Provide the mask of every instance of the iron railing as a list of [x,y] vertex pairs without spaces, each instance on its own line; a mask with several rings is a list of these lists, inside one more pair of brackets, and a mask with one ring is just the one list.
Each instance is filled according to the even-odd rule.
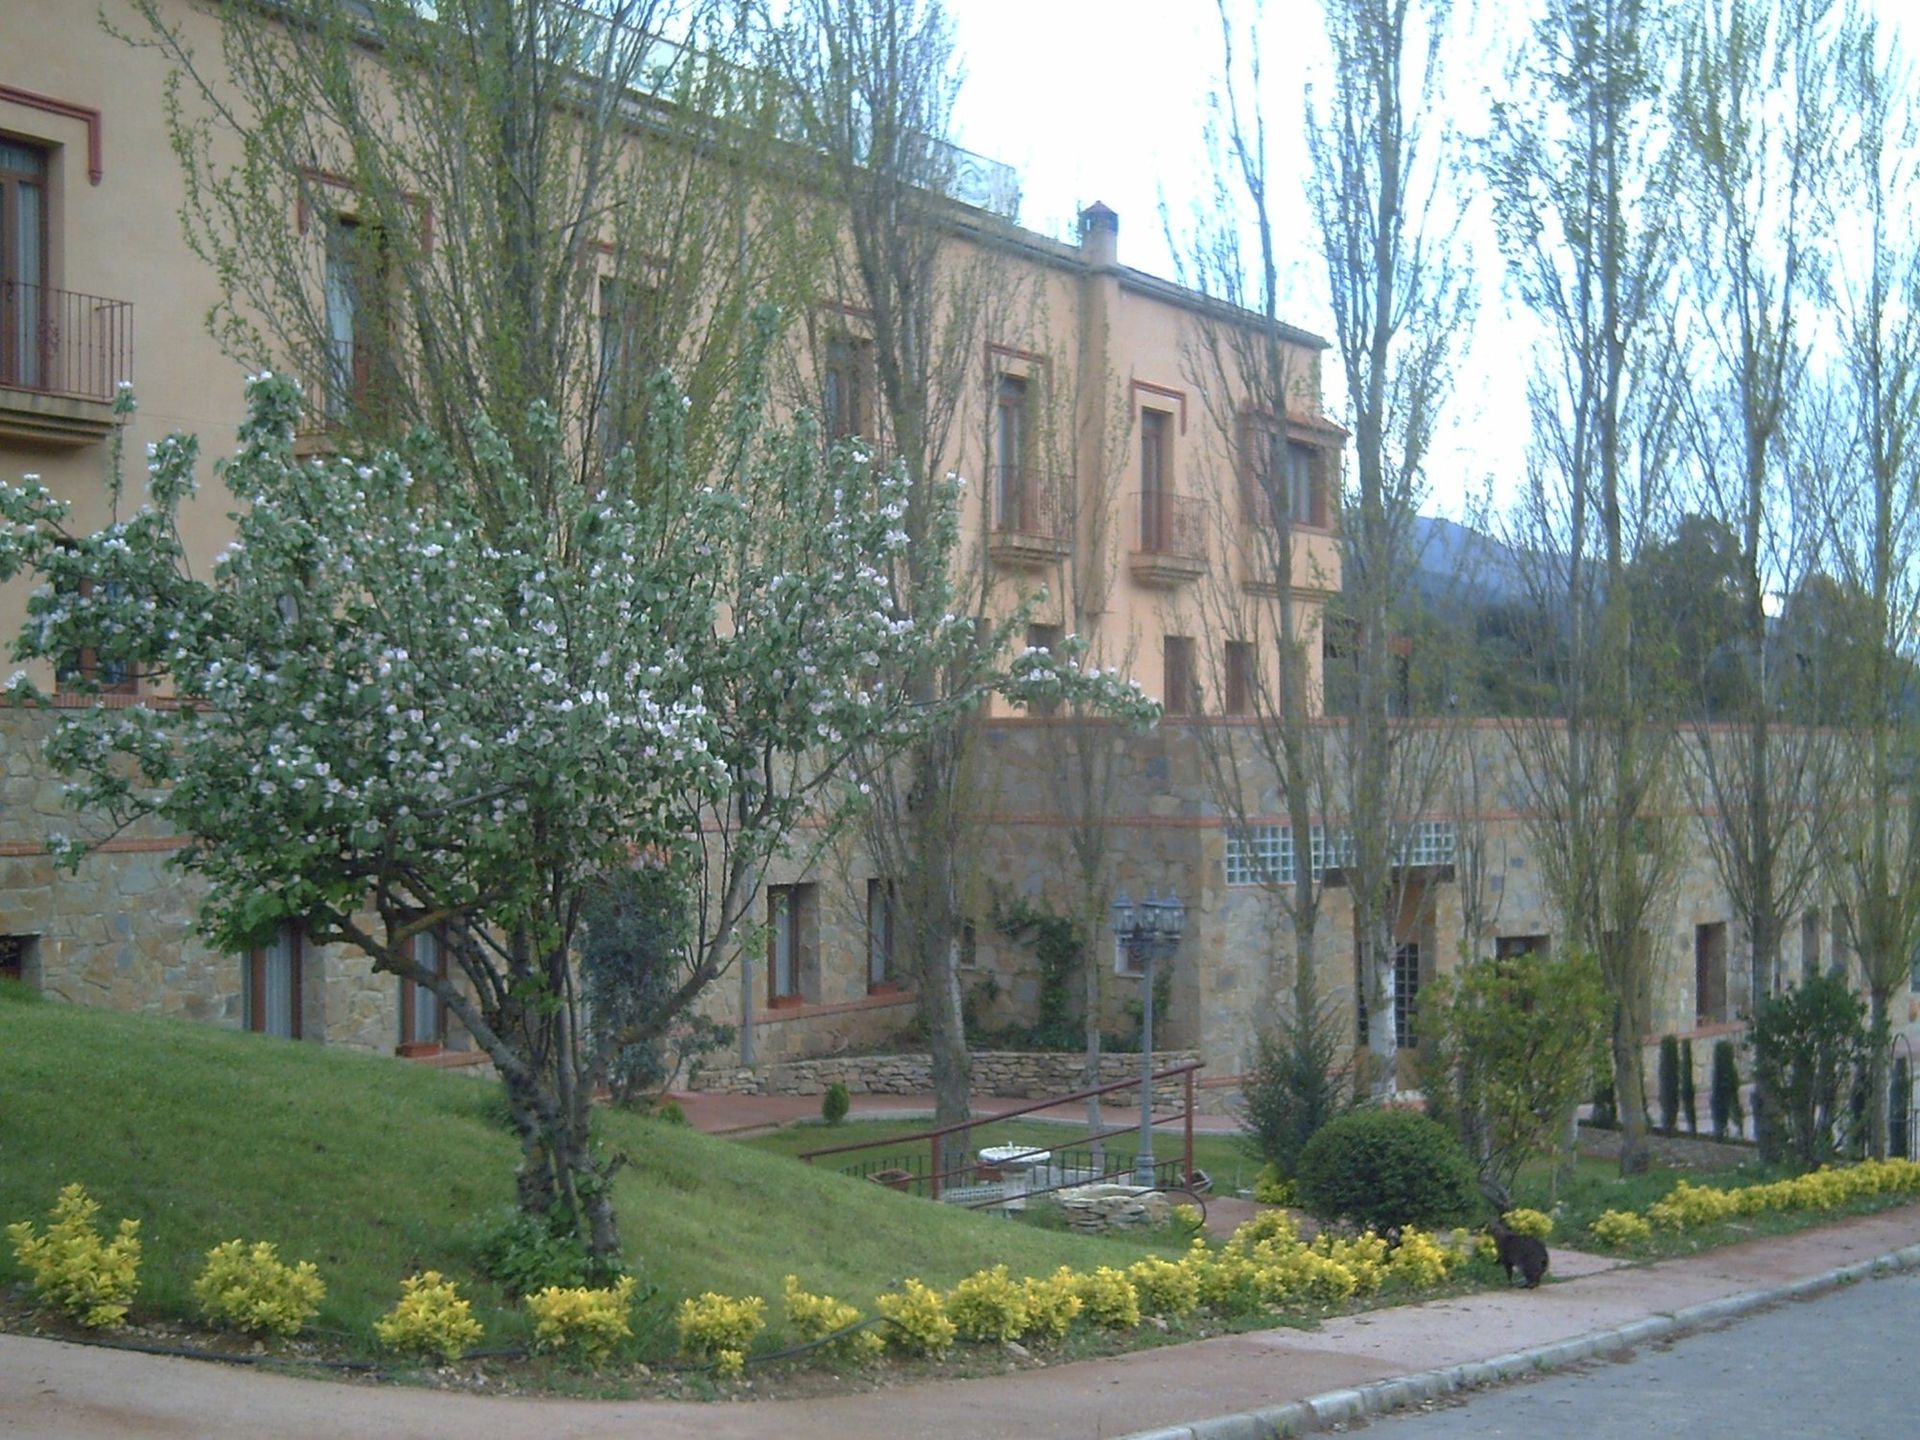
[[993,529],[996,534],[1027,536],[1053,540],[1060,538],[1061,523],[1055,499],[1048,489],[1021,472],[996,469],[994,490]]
[[[982,1167],[976,1158],[975,1133],[1014,1119],[1056,1109],[1125,1090],[1142,1088],[1141,1078],[1134,1076],[977,1119],[873,1141],[856,1142],[804,1152],[798,1158],[808,1163],[832,1158],[839,1172],[936,1200],[965,1191],[959,1203],[975,1208],[1003,1204],[1006,1197],[997,1187],[975,1194]],[[1133,1152],[1103,1145],[1108,1140],[1138,1137],[1137,1123],[1081,1134],[1062,1127],[1071,1144],[1034,1146],[1026,1155],[1052,1157],[1044,1172],[1036,1170],[1018,1194],[1038,1194],[1065,1186],[1129,1177],[1135,1172]],[[1179,1154],[1155,1162],[1156,1182],[1163,1188],[1182,1188],[1193,1176],[1194,1079],[1204,1062],[1188,1061],[1153,1073],[1153,1086],[1176,1080],[1182,1085],[1182,1102],[1173,1112],[1154,1119],[1153,1125],[1181,1125]],[[1101,1146],[1101,1160],[1095,1161],[1095,1146]]]
[[1147,491],[1134,494],[1130,508],[1134,525],[1132,548],[1136,553],[1177,557],[1199,561],[1206,557],[1206,508],[1199,498],[1178,496],[1162,491]]
[[0,387],[101,401],[112,401],[118,384],[132,380],[132,303],[6,279],[0,283]]

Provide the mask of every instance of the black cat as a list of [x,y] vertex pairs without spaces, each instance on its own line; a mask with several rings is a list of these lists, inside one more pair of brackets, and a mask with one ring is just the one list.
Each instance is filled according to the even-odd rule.
[[1510,1285],[1516,1268],[1520,1271],[1526,1288],[1536,1288],[1549,1267],[1549,1253],[1543,1241],[1536,1237],[1514,1231],[1497,1215],[1489,1225],[1489,1232],[1495,1240],[1498,1260],[1504,1268]]

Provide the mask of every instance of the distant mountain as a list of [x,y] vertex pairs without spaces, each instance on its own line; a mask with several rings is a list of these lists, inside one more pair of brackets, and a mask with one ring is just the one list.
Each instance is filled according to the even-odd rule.
[[1442,517],[1417,516],[1413,530],[1415,588],[1427,606],[1455,612],[1523,598],[1527,594],[1523,556],[1505,543],[1459,523]]

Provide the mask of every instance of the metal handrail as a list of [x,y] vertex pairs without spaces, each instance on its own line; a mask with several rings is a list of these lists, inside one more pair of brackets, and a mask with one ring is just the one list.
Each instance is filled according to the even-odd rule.
[[[1054,1109],[1126,1089],[1145,1089],[1140,1101],[1151,1116],[1152,1086],[1170,1078],[1184,1078],[1184,1103],[1179,1113],[1165,1118],[1183,1120],[1182,1176],[1191,1174],[1193,1167],[1194,1075],[1205,1066],[1203,1061],[1189,1061],[1154,1072],[1144,1083],[1140,1076],[1128,1077],[1058,1097],[1045,1098],[1011,1110],[879,1140],[854,1142],[803,1152],[797,1157],[810,1165],[818,1158],[883,1149],[901,1149],[925,1142],[929,1145],[932,1161],[925,1175],[913,1177],[926,1180],[931,1197],[938,1199],[942,1183],[975,1168],[971,1160],[960,1166],[941,1168],[939,1143],[948,1136]],[[1085,1137],[1086,1144],[1134,1131],[1131,1125]]]

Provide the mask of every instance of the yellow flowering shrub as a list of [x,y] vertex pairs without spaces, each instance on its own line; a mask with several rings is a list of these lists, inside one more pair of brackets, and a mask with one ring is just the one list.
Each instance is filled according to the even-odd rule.
[[874,1329],[866,1328],[835,1334],[860,1321],[862,1315],[855,1306],[826,1295],[811,1294],[800,1289],[797,1275],[787,1275],[784,1279],[785,1318],[803,1340],[816,1341],[835,1336],[818,1352],[830,1359],[860,1361],[876,1357],[884,1348],[884,1340]]
[[1184,1317],[1198,1307],[1201,1289],[1196,1276],[1184,1264],[1157,1257],[1147,1257],[1130,1266],[1125,1273],[1134,1286],[1141,1309],[1148,1313],[1171,1319]]
[[1648,1220],[1634,1212],[1609,1209],[1595,1219],[1590,1228],[1596,1239],[1610,1248],[1621,1249],[1647,1241],[1652,1233]]
[[1292,1244],[1298,1242],[1298,1225],[1291,1213],[1281,1210],[1271,1210],[1260,1213],[1237,1227],[1226,1243],[1226,1249],[1250,1252],[1263,1242],[1276,1241]]
[[1256,1250],[1254,1258],[1259,1268],[1258,1283],[1261,1299],[1267,1306],[1276,1308],[1292,1303],[1336,1304],[1350,1297],[1358,1287],[1356,1277],[1346,1266],[1312,1249],[1296,1244],[1290,1246],[1264,1245]]
[[1181,1203],[1173,1206],[1170,1212],[1170,1219],[1174,1225],[1189,1232],[1198,1233],[1204,1223],[1203,1213],[1198,1206],[1187,1203]]
[[1553,1222],[1550,1216],[1536,1209],[1517,1207],[1506,1212],[1503,1218],[1508,1228],[1515,1233],[1545,1240],[1550,1237],[1553,1229]]
[[1740,1214],[1741,1204],[1734,1192],[1694,1185],[1682,1178],[1668,1196],[1648,1207],[1647,1218],[1655,1225],[1663,1229],[1682,1230],[1721,1222]]
[[1225,1316],[1238,1316],[1248,1314],[1260,1308],[1259,1268],[1245,1251],[1231,1248],[1211,1253],[1203,1241],[1196,1241],[1180,1264],[1194,1275],[1202,1305]]
[[1092,1272],[1077,1276],[1077,1287],[1086,1315],[1094,1322],[1107,1328],[1128,1329],[1138,1325],[1140,1320],[1139,1300],[1134,1285],[1124,1272],[1109,1266],[1101,1266]]
[[941,1294],[917,1279],[908,1279],[900,1290],[880,1295],[876,1301],[876,1308],[891,1324],[885,1337],[888,1347],[910,1354],[938,1356],[950,1348],[956,1333],[954,1322],[947,1315]]
[[1340,1238],[1326,1232],[1317,1237],[1311,1249],[1348,1272],[1354,1280],[1352,1294],[1369,1295],[1378,1289],[1386,1276],[1389,1259],[1389,1248],[1385,1239],[1369,1229],[1356,1237]]
[[1430,1235],[1413,1227],[1406,1227],[1402,1232],[1399,1244],[1395,1246],[1387,1264],[1388,1274],[1415,1290],[1427,1289],[1439,1284],[1460,1258],[1459,1253],[1441,1245]]
[[205,1265],[191,1290],[208,1321],[244,1332],[292,1336],[311,1320],[327,1292],[315,1266],[307,1260],[291,1266],[279,1259],[274,1244],[262,1241],[249,1246],[237,1238],[215,1246],[207,1252]]
[[95,1223],[100,1205],[77,1182],[62,1188],[45,1231],[38,1233],[31,1222],[21,1221],[6,1228],[17,1262],[27,1271],[37,1295],[85,1327],[99,1328],[121,1323],[136,1291],[141,1248],[138,1220],[123,1217],[112,1240],[103,1240]]
[[631,1338],[629,1319],[637,1281],[629,1274],[608,1288],[550,1286],[525,1298],[525,1305],[535,1320],[535,1344],[542,1349],[570,1352],[591,1364],[603,1361],[620,1341]]
[[1048,1278],[1027,1277],[1023,1285],[1023,1297],[1026,1309],[1026,1334],[1056,1340],[1064,1336],[1083,1308],[1075,1276],[1070,1268],[1062,1265]]
[[1294,1181],[1282,1177],[1272,1164],[1268,1164],[1259,1172],[1252,1187],[1253,1197],[1258,1203],[1280,1206],[1291,1206],[1297,1204],[1297,1188]]
[[707,1291],[698,1297],[683,1299],[677,1314],[680,1355],[690,1361],[715,1365],[718,1374],[738,1374],[746,1351],[765,1325],[766,1304],[760,1296],[738,1298]]
[[1018,1338],[1027,1329],[1026,1290],[1024,1284],[1011,1279],[1005,1264],[972,1273],[957,1283],[946,1299],[946,1312],[960,1338],[979,1341],[1004,1341]]
[[432,1269],[402,1281],[402,1296],[395,1309],[374,1322],[375,1336],[385,1347],[399,1351],[454,1361],[482,1335],[482,1326],[472,1315],[470,1302],[458,1295],[455,1283]]

